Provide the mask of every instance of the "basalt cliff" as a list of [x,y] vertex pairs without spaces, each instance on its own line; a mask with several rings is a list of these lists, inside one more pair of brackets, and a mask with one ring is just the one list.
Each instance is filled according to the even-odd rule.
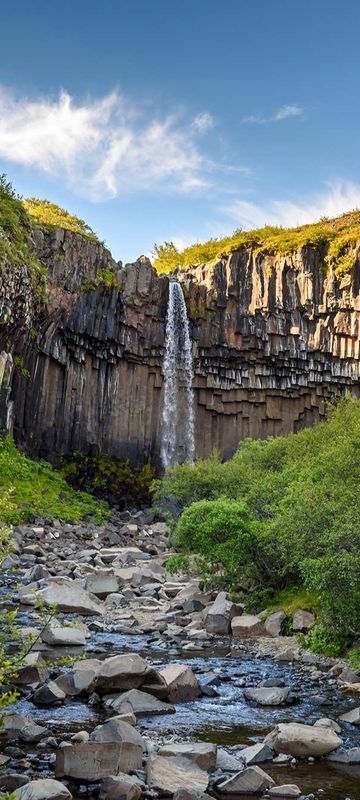
[[[162,370],[169,277],[157,274],[146,257],[122,267],[101,244],[66,230],[38,228],[33,240],[34,253],[47,268],[47,298],[39,299],[28,267],[10,264],[0,272],[0,423],[28,453],[57,463],[64,454],[79,450],[90,454],[101,452],[140,464],[150,458],[159,464],[163,380]],[[230,457],[243,437],[265,437],[294,431],[322,419],[327,401],[347,391],[358,397],[360,388],[359,363],[360,264],[357,258],[352,273],[338,279],[331,269],[325,270],[315,249],[309,245],[288,256],[256,255],[245,247],[209,265],[193,267],[176,275],[183,286],[189,316],[194,360],[196,456],[207,456],[216,448],[224,458]],[[114,281],[98,279],[106,271],[113,272]]]

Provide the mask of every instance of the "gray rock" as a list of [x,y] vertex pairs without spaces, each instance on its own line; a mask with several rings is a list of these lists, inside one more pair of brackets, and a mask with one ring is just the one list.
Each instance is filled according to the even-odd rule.
[[68,789],[63,784],[56,780],[50,779],[38,779],[30,782],[16,790],[15,795],[15,800],[71,800],[72,795]]
[[343,742],[334,731],[329,729],[296,723],[280,723],[275,728],[265,739],[275,751],[277,753],[284,753],[300,757],[319,756],[326,755],[339,747]]
[[339,720],[358,726],[360,725],[360,707],[357,707],[339,717]]
[[212,634],[223,635],[228,635],[231,631],[231,620],[236,616],[242,614],[242,608],[229,600],[226,592],[220,592],[217,596],[213,604],[208,607],[204,615],[205,619],[205,625],[206,631]]
[[130,706],[136,717],[148,716],[166,713],[175,713],[175,708],[170,704],[160,701],[152,695],[137,689],[133,689],[119,695],[107,696],[104,701],[106,706],[121,713],[126,708]]
[[127,773],[140,768],[142,764],[142,752],[138,745],[130,742],[98,742],[91,741],[59,749],[56,755],[55,772],[56,777],[66,777],[93,782],[123,772]]
[[82,628],[74,626],[63,626],[56,622],[52,621],[43,629],[41,636],[43,642],[52,646],[85,646],[86,642],[85,628]]
[[198,682],[191,668],[185,664],[170,664],[159,672],[160,675],[163,679],[168,689],[167,695],[170,702],[172,703],[187,702],[197,698],[202,693]]
[[348,764],[360,764],[360,747],[355,747],[347,749],[340,748],[327,756],[327,760],[339,763]]
[[149,787],[163,794],[168,794],[172,795],[179,789],[194,790],[202,793],[207,791],[209,780],[208,774],[187,758],[179,757],[149,756],[147,768],[147,782]]
[[244,614],[241,616],[235,616],[231,622],[231,629],[234,637],[245,638],[255,636],[261,636],[266,634],[265,626],[261,619],[257,615]]
[[139,800],[142,793],[141,782],[134,776],[123,774],[122,775],[112,776],[105,779],[101,782],[99,800]]
[[247,766],[255,764],[262,763],[273,759],[273,752],[270,746],[267,742],[260,742],[248,747],[243,748],[240,753],[239,757],[243,763]]
[[276,612],[268,616],[264,624],[266,633],[273,637],[278,637],[281,633],[282,624],[286,618],[286,614],[281,610]]
[[43,589],[28,593],[20,593],[20,602],[27,605],[33,605],[40,601],[46,606],[56,606],[57,610],[67,612],[88,615],[104,615],[104,607],[95,596],[91,595],[73,581],[69,579],[62,578],[56,581],[52,581]]
[[180,743],[172,745],[165,745],[160,748],[159,755],[162,756],[179,756],[184,757],[195,763],[200,768],[208,772],[214,771],[216,766],[217,748],[216,744],[201,742],[189,742],[187,743]]
[[20,730],[19,737],[22,741],[32,743],[38,742],[43,738],[49,734],[49,730],[45,727],[34,724],[26,725]]
[[258,688],[246,688],[244,694],[246,700],[253,701],[263,706],[277,706],[283,704],[288,697],[290,690],[288,687],[281,688],[281,687],[262,687]]
[[114,717],[95,728],[90,735],[90,741],[101,742],[130,742],[137,745],[142,752],[144,748],[144,743],[141,735],[133,726],[115,717]]
[[66,696],[64,691],[58,687],[54,681],[50,681],[46,684],[45,684],[35,691],[32,698],[34,704],[38,706],[49,706],[55,703],[60,702],[64,700]]
[[96,690],[100,692],[136,689],[146,683],[166,687],[165,681],[141,656],[136,653],[128,653],[130,654],[119,655],[108,658],[103,661],[96,673],[93,686]]
[[313,613],[303,610],[299,610],[294,613],[292,626],[294,631],[307,631],[315,622],[315,616]]
[[301,791],[297,785],[293,784],[286,784],[279,786],[275,786],[270,789],[268,793],[270,797],[275,798],[297,798],[301,796]]
[[217,786],[217,791],[221,794],[260,794],[276,784],[271,777],[259,767],[255,766],[250,766],[219,784]]

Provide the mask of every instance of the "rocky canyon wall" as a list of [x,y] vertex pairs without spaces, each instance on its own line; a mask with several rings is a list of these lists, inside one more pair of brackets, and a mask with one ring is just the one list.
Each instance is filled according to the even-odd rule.
[[[49,289],[46,303],[39,307],[27,269],[12,266],[0,274],[0,378],[2,382],[0,401],[0,424],[12,429],[17,442],[30,453],[57,463],[62,455],[78,450],[90,453],[102,452],[141,464],[150,456],[156,464],[159,458],[163,385],[162,368],[168,288],[168,276],[158,276],[145,257],[123,268],[102,245],[61,229],[52,231],[38,230],[33,249],[47,268]],[[326,401],[349,390],[357,397],[360,389],[359,362],[360,264],[356,264],[353,273],[341,279],[323,269],[316,251],[310,246],[289,257],[257,256],[244,249],[211,265],[195,267],[178,274],[186,297],[193,343],[196,435],[196,456],[208,456],[214,448],[224,457],[230,457],[243,437],[261,437],[286,433],[314,423],[324,415]],[[118,286],[95,285],[100,270],[114,270]]]

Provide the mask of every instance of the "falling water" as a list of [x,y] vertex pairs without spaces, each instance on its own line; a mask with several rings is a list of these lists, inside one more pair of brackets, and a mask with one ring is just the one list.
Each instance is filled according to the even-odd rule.
[[182,289],[178,281],[170,280],[169,287],[169,297],[166,322],[165,354],[163,367],[164,379],[164,395],[162,415],[161,448],[161,460],[164,468],[172,466],[178,462],[188,461],[193,462],[195,453],[193,384],[193,371],[192,350],[186,306]]

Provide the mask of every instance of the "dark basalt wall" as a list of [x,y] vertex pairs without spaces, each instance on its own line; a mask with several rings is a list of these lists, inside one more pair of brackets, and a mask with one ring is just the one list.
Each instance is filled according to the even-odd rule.
[[[99,452],[142,463],[150,456],[157,463],[161,430],[162,377],[168,278],[157,275],[145,257],[122,270],[101,245],[64,231],[40,232],[33,246],[48,268],[50,289],[47,305],[39,312],[26,269],[13,267],[0,275],[0,381],[2,388],[0,399],[1,425],[11,427],[17,441],[31,453],[57,462],[61,455],[74,451]],[[225,457],[231,456],[241,438],[283,434],[314,423],[324,415],[325,401],[348,390],[359,395],[359,353],[360,269],[357,263],[352,275],[339,279],[323,270],[315,251],[309,246],[291,257],[262,256],[255,259],[250,251],[242,250],[214,265],[192,268],[178,276],[184,287],[194,344],[196,443],[197,456],[207,456],[216,448]],[[92,291],[81,291],[84,281],[95,278],[100,268],[116,267],[120,288],[111,289],[101,286]]]

